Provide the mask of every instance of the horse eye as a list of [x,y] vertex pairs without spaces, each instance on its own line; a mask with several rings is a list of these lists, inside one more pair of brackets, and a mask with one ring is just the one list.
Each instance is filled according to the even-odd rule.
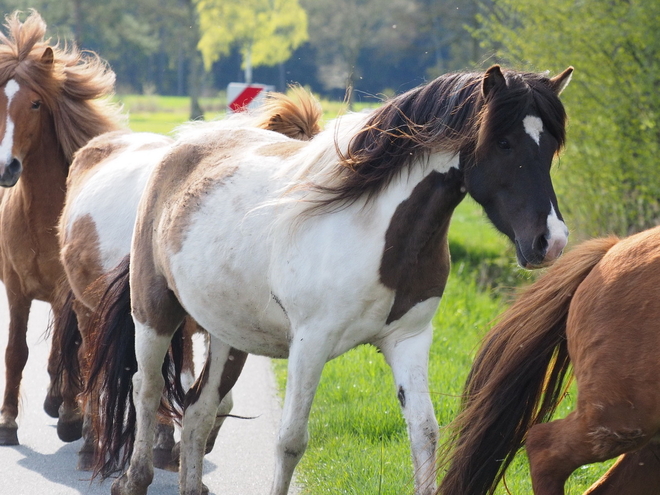
[[508,140],[506,139],[499,139],[497,142],[498,147],[501,149],[506,150],[510,150],[511,148],[511,146]]
[[35,100],[37,101],[33,101],[31,105],[31,109],[35,110],[39,109],[42,103],[40,100]]

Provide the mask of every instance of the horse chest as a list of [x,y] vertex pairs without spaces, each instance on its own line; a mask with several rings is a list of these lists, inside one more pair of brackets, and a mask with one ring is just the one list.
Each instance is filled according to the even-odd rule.
[[444,174],[433,172],[416,186],[411,195],[398,206],[391,220],[385,236],[385,244],[381,260],[380,273],[381,282],[396,293],[393,305],[387,319],[387,324],[398,320],[417,304],[430,298],[442,296],[450,268],[450,258],[447,240],[448,228],[453,210],[464,197],[458,186],[458,176],[452,173]]

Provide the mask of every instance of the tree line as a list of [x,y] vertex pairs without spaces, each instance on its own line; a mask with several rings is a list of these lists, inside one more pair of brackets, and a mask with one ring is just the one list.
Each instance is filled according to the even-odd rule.
[[[252,80],[282,89],[294,82],[310,87],[314,92],[341,99],[349,86],[357,97],[401,92],[450,69],[466,68],[478,62],[479,55],[475,42],[465,26],[473,23],[478,0],[437,2],[432,0],[245,0],[94,0],[0,0],[5,13],[32,8],[38,10],[48,25],[50,35],[59,40],[76,43],[81,48],[95,51],[110,63],[117,76],[118,92],[152,92],[165,95],[188,95],[197,91],[211,94],[225,88],[230,81],[245,81],[245,51],[248,46],[252,51]],[[278,19],[263,22],[263,10],[275,9]],[[289,47],[283,46],[289,38],[294,40]],[[269,49],[277,53],[263,53]]]
[[561,156],[555,182],[569,225],[582,237],[612,233],[625,235],[660,223],[660,175],[657,163],[660,148],[660,3],[656,0],[583,0],[343,0],[57,0],[0,0],[5,13],[36,8],[45,19],[52,37],[96,52],[108,61],[116,73],[118,93],[156,93],[166,95],[191,95],[193,118],[203,113],[194,103],[201,94],[214,95],[232,81],[254,80],[284,90],[289,83],[299,83],[328,98],[375,101],[411,88],[450,70],[482,69],[493,63],[555,74],[572,64],[576,68],[573,81],[562,97],[569,115],[569,146]]

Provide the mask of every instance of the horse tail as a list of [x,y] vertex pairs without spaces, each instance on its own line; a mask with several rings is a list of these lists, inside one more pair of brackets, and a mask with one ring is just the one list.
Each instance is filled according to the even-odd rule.
[[[86,404],[92,418],[92,430],[97,439],[97,449],[93,469],[94,475],[106,478],[115,473],[125,470],[132,454],[135,435],[136,414],[132,396],[133,388],[132,378],[137,369],[135,350],[135,325],[132,317],[129,279],[130,263],[128,255],[107,276],[108,285],[90,321],[89,368],[84,395]],[[166,356],[162,369],[166,384],[164,396],[169,402],[168,411],[181,411],[185,395],[181,386],[182,350],[181,328],[172,340],[172,347]]]
[[256,126],[265,129],[283,134],[291,138],[304,141],[311,140],[320,130],[320,122],[322,115],[321,106],[311,93],[296,85],[291,90],[296,99],[281,93],[270,93],[265,102],[257,119]]
[[441,466],[449,466],[437,493],[444,495],[492,495],[506,470],[525,440],[527,432],[534,424],[549,420],[565,392],[564,381],[570,365],[566,339],[566,322],[573,294],[610,248],[619,241],[616,237],[590,240],[578,246],[558,260],[548,272],[527,288],[501,316],[500,320],[484,338],[466,382],[460,413],[449,427],[448,439],[444,443]]
[[82,336],[79,328],[78,319],[74,309],[74,305],[75,297],[73,291],[69,289],[64,299],[64,303],[54,315],[54,324],[53,322],[54,333],[53,344],[58,346],[57,361],[55,364],[56,373],[60,380],[66,381],[61,386],[67,387],[71,390],[81,390],[82,386],[82,373],[78,353],[82,340]]

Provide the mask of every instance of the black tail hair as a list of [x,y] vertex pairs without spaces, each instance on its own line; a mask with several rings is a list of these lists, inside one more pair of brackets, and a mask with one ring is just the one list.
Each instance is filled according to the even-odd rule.
[[[98,440],[93,476],[107,477],[125,470],[133,450],[135,435],[136,414],[132,395],[133,389],[132,378],[137,369],[135,350],[135,326],[131,314],[131,302],[129,280],[130,264],[128,255],[108,275],[109,284],[90,322],[89,370],[84,396],[92,417],[92,430]],[[162,371],[166,383],[161,408],[168,416],[180,417],[185,394],[181,382],[181,372],[183,364],[183,349],[182,329],[178,328],[174,337],[170,349],[164,360]]]

